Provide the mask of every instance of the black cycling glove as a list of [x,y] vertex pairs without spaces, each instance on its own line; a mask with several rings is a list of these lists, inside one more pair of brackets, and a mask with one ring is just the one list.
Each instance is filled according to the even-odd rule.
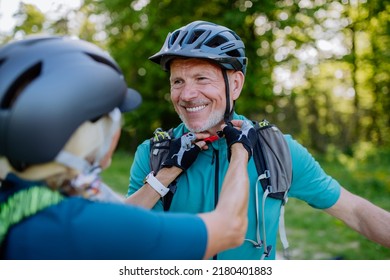
[[244,121],[242,125],[241,130],[234,128],[231,122],[227,123],[227,126],[223,128],[223,133],[226,139],[228,147],[228,161],[230,161],[231,155],[231,147],[233,144],[238,142],[243,144],[244,148],[248,151],[248,160],[250,159],[253,153],[253,148],[256,143],[257,139],[257,135],[255,130],[249,121]]
[[162,167],[169,167],[176,166],[184,171],[188,169],[196,159],[198,155],[202,148],[192,143],[196,139],[196,135],[192,133],[187,133],[179,138],[172,140],[170,147],[169,153],[166,160],[162,163]]

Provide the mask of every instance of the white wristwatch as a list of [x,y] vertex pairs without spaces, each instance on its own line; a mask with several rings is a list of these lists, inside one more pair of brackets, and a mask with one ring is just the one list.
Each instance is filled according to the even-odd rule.
[[165,187],[157,178],[156,179],[152,170],[146,177],[144,181],[144,183],[146,182],[163,197],[164,196],[168,193],[169,189],[170,188]]

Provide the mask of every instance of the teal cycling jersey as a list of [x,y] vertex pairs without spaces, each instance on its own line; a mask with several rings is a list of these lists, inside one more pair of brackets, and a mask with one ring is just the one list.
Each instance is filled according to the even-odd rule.
[[[201,152],[194,163],[177,180],[177,188],[170,207],[170,211],[175,212],[201,213],[211,211],[215,208],[225,175],[229,165],[227,158],[227,142],[222,138],[210,144],[209,149]],[[328,175],[324,171],[307,150],[289,135],[285,135],[290,151],[292,159],[293,177],[288,197],[294,197],[304,201],[313,207],[320,209],[328,208],[335,204],[340,194],[340,186],[338,182]],[[255,241],[257,225],[263,226],[261,206],[256,214],[255,188],[258,175],[253,158],[248,162],[248,170],[250,181],[250,190],[248,210],[248,228],[245,241],[241,246],[221,252],[215,257],[219,259],[260,259],[264,251],[262,247],[255,246],[251,241]],[[149,157],[150,151],[150,144],[147,140],[138,146],[130,173],[130,181],[128,195],[132,194],[142,187],[144,178],[150,171]],[[275,259],[278,228],[280,209],[282,201],[268,197],[265,202],[265,222],[267,245],[270,244],[273,248],[266,259]],[[189,130],[181,123],[174,131],[175,138],[179,137]],[[154,206],[154,210],[163,211],[162,200]],[[263,191],[259,186],[258,199],[262,201]],[[245,117],[234,114],[234,119],[245,119]],[[260,229],[261,235],[264,230]]]

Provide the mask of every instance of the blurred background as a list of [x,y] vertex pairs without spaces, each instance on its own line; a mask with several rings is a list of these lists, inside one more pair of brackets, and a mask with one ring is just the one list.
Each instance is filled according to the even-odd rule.
[[[118,191],[125,194],[127,190],[129,170],[136,146],[151,136],[155,128],[160,127],[167,129],[178,124],[179,120],[170,103],[168,75],[147,58],[160,50],[168,32],[195,20],[211,21],[228,27],[235,31],[246,44],[246,53],[249,59],[245,87],[236,105],[236,111],[258,121],[265,118],[279,126],[285,133],[290,134],[309,149],[326,171],[348,189],[368,199],[386,209],[390,210],[390,27],[390,2],[379,0],[343,0],[339,1],[323,0],[188,0],[184,1],[162,0],[79,0],[57,1],[31,0],[0,0],[0,44],[32,34],[58,34],[75,36],[92,42],[107,50],[117,60],[125,74],[128,85],[141,91],[144,101],[139,109],[126,115],[121,139],[112,166],[104,175],[105,180]],[[298,201],[289,200],[286,210],[286,220],[292,258],[299,259],[390,259],[390,249],[376,245],[348,229],[341,223]]]

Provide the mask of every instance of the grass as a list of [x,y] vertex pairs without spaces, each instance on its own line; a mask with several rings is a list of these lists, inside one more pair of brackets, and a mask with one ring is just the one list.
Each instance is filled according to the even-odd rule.
[[[325,260],[334,259],[357,260],[390,260],[390,250],[368,240],[345,225],[340,221],[319,210],[313,209],[304,202],[294,199],[290,199],[287,204],[285,218],[287,237],[290,244],[290,254],[292,259],[307,260]],[[390,212],[390,176],[389,171],[390,153],[376,157],[363,160],[358,160],[341,156],[335,157],[330,156],[317,158],[325,170],[349,190],[367,199]],[[103,180],[121,194],[126,194],[129,181],[129,171],[133,158],[133,154],[118,150],[114,155],[111,167],[102,174]],[[282,248],[280,243],[277,248]]]
[[[320,210],[313,209],[304,202],[296,199],[290,199],[286,205],[286,209],[285,220],[290,247],[290,253],[293,259],[337,259],[360,260],[375,260],[390,259],[390,249],[379,245],[367,239],[351,229],[338,220]],[[389,167],[390,153],[383,154],[379,152],[361,159],[357,158],[350,158],[338,153],[337,156],[329,155],[325,157],[316,157],[325,171],[339,181],[341,185],[350,191],[367,199],[373,203],[389,211],[390,211],[390,180]]]
[[101,174],[104,182],[106,183],[116,191],[121,194],[126,195],[129,183],[130,167],[132,163],[133,159],[133,154],[121,150],[115,151],[112,161],[111,166]]

